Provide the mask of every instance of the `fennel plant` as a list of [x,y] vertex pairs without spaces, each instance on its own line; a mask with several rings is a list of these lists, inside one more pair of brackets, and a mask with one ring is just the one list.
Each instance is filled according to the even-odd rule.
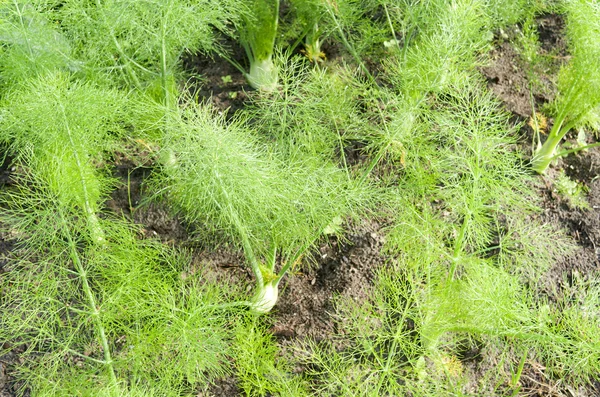
[[362,115],[359,109],[360,104],[357,98],[363,93],[349,70],[343,66],[322,68],[314,68],[298,56],[290,59],[280,67],[281,89],[269,96],[255,96],[251,98],[251,104],[246,112],[262,136],[268,139],[272,139],[277,146],[277,150],[290,156],[301,158],[307,156],[311,158],[321,158],[325,161],[332,161],[340,164],[344,167],[350,168],[345,153],[349,145],[364,138],[372,128],[367,118]]
[[372,77],[362,58],[375,54],[383,48],[382,44],[387,38],[388,27],[379,23],[379,18],[372,18],[381,11],[382,2],[375,0],[341,0],[331,1],[327,0],[320,3],[321,8],[324,12],[323,23],[324,35],[334,37],[340,42],[354,59],[356,65],[365,76]]
[[[552,367],[559,361],[572,364],[572,359],[552,359],[549,352],[572,352],[586,365],[571,377],[578,383],[595,370],[597,353],[591,339],[597,330],[590,332],[596,320],[594,316],[581,324],[582,334],[565,337],[563,325],[554,328],[555,312],[551,309],[548,319],[541,320],[540,309],[544,306],[530,294],[542,272],[569,249],[565,239],[546,227],[523,219],[524,214],[533,214],[536,210],[527,194],[527,175],[515,150],[514,130],[509,127],[509,117],[478,78],[456,86],[451,84],[412,132],[416,144],[408,149],[404,171],[386,200],[396,218],[386,239],[386,251],[397,260],[378,270],[377,278],[367,300],[360,305],[351,299],[337,299],[337,314],[343,331],[326,342],[303,344],[302,351],[318,394],[375,396],[384,395],[473,395],[472,374],[461,356],[470,349],[477,349],[479,360],[490,360],[495,364],[477,369],[487,373],[478,377],[475,394],[504,395],[497,386],[506,382],[507,374],[496,357],[529,354],[528,359],[542,353]],[[597,295],[590,294],[588,300],[595,302]],[[559,370],[559,379],[568,374]]]
[[106,84],[132,87],[144,92],[159,102],[173,106],[178,95],[178,80],[182,75],[181,67],[182,55],[186,52],[207,52],[217,49],[215,30],[227,31],[229,21],[236,21],[241,9],[236,2],[228,0],[211,1],[173,0],[160,1],[152,0],[133,1],[95,0],[91,2],[84,0],[68,0],[61,6],[56,17],[73,42],[73,52],[85,62],[87,78],[99,80]]
[[291,366],[292,361],[287,357],[282,357],[272,335],[260,317],[252,316],[241,321],[236,330],[235,336],[236,340],[235,349],[236,364],[235,368],[241,389],[249,396],[262,396],[270,394],[293,397],[307,397],[311,395],[302,378],[290,376]]
[[360,187],[343,171],[331,164],[306,156],[300,159],[284,156],[258,140],[246,124],[241,121],[226,124],[222,116],[217,116],[210,108],[190,103],[176,113],[170,113],[162,149],[167,160],[163,162],[162,171],[156,174],[154,186],[175,205],[185,218],[199,226],[199,233],[209,241],[221,237],[242,247],[248,263],[252,269],[257,284],[255,297],[251,305],[256,312],[268,312],[276,304],[279,284],[286,273],[297,265],[305,252],[324,232],[327,226],[361,209],[368,198],[368,187]]
[[435,1],[417,6],[417,10],[410,10],[415,16],[400,25],[413,24],[420,20],[426,21],[416,37],[405,43],[406,48],[389,59],[386,63],[389,78],[407,95],[418,99],[431,92],[441,92],[447,87],[460,81],[470,74],[476,64],[478,54],[492,38],[484,34],[487,21],[485,2],[477,0],[459,0],[454,2]]
[[23,362],[15,374],[36,395],[58,396],[71,395],[144,395],[179,396],[191,393],[194,385],[223,374],[230,337],[224,322],[235,310],[219,303],[228,296],[212,283],[194,278],[181,280],[182,269],[190,260],[156,242],[139,240],[140,229],[103,212],[103,202],[116,183],[108,174],[106,167],[107,153],[114,147],[128,116],[123,110],[125,98],[117,91],[74,80],[70,75],[48,72],[8,94],[3,104],[1,141],[8,144],[20,171],[15,176],[15,187],[2,192],[0,199],[3,209],[0,220],[19,241],[0,278],[3,291],[0,337],[9,343],[2,349],[22,349]]
[[62,32],[54,26],[42,7],[34,1],[19,2],[15,1],[7,1],[0,5],[0,42],[3,46],[0,56],[0,69],[1,73],[0,80],[3,88],[7,88],[28,78],[50,70],[60,69],[77,71],[82,66],[72,58],[72,45]]
[[321,45],[324,38],[325,16],[327,4],[324,0],[293,0],[291,4],[295,12],[296,22],[300,28],[299,36],[304,41],[304,48],[303,53],[309,60],[312,63],[318,64],[323,62],[325,58]]
[[[116,93],[70,82],[69,76],[49,73],[42,78],[29,84],[23,92],[18,91],[8,98],[8,111],[3,122],[5,131],[1,140],[10,142],[17,157],[29,166],[33,185],[40,188],[48,200],[36,202],[36,194],[24,201],[39,209],[41,204],[54,207],[54,211],[39,220],[46,232],[38,231],[29,242],[48,239],[47,233],[56,231],[65,240],[52,242],[59,247],[58,254],[62,253],[74,263],[72,273],[80,279],[84,311],[94,323],[103,356],[100,361],[115,386],[117,381],[104,323],[98,303],[98,296],[93,291],[84,260],[76,246],[86,239],[91,246],[102,247],[105,243],[105,235],[98,216],[100,199],[106,194],[109,183],[92,162],[100,159],[104,143],[111,127],[115,128],[122,102]],[[24,232],[35,225],[35,218],[26,218],[26,223],[20,225]],[[71,225],[78,225],[80,232],[85,231],[81,236],[75,235]],[[52,252],[46,265],[53,267],[53,259],[57,261]],[[55,316],[60,309],[55,307],[48,313]],[[63,277],[68,274],[68,269],[61,269]],[[81,218],[76,222],[77,211]],[[66,349],[71,349],[67,342]],[[20,212],[17,206],[16,215]]]
[[[373,84],[363,84],[374,102],[373,106],[378,114],[380,127],[369,131],[369,149],[375,153],[371,164],[372,168],[383,159],[395,165],[403,166],[409,163],[407,159],[427,147],[422,144],[429,138],[413,134],[425,120],[437,95],[443,94],[453,86],[469,79],[475,68],[479,54],[485,48],[491,36],[485,35],[487,25],[486,2],[478,0],[459,0],[455,2],[437,1],[416,3],[402,2],[385,5],[387,39],[392,33],[394,41],[382,61],[385,71],[382,77],[389,85],[389,89]],[[403,41],[395,38],[401,32]],[[392,110],[390,120],[386,108]]]
[[248,8],[250,13],[242,15],[242,20],[238,30],[239,31],[240,41],[246,53],[250,65],[250,70],[244,73],[251,87],[266,92],[272,92],[277,88],[278,82],[278,71],[276,66],[273,62],[273,57],[274,53],[279,21],[279,16],[280,0],[246,0],[243,2]]
[[539,143],[532,160],[532,168],[539,173],[544,173],[552,161],[562,154],[558,149],[561,142],[568,132],[578,125],[585,124],[586,120],[600,105],[600,6],[597,2],[584,0],[566,0],[563,5],[566,16],[567,26],[566,31],[569,47],[572,57],[566,66],[561,69],[558,79],[558,87],[559,93],[553,105],[555,112],[554,124],[544,144]]

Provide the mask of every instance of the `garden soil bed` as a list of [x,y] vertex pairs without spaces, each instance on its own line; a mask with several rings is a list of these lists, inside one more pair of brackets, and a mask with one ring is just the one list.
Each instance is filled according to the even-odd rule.
[[[555,264],[546,277],[558,284],[562,283],[564,277],[570,278],[571,273],[578,272],[583,275],[600,270],[600,149],[594,148],[588,151],[576,153],[560,160],[548,170],[548,175],[541,176],[537,187],[540,195],[543,199],[543,209],[542,220],[551,223],[564,230],[577,244],[577,248],[572,254]],[[564,25],[561,17],[557,15],[545,15],[537,19],[541,50],[541,55],[550,57],[555,61],[553,66],[546,69],[554,74],[537,73],[537,84],[531,84],[524,67],[524,63],[513,46],[503,41],[491,52],[491,64],[482,69],[490,88],[513,114],[514,120],[522,125],[521,149],[529,155],[534,132],[527,124],[534,111],[541,109],[555,98],[556,92],[554,87],[555,73],[568,56],[562,33]],[[586,210],[571,208],[566,200],[558,195],[553,187],[552,182],[561,168],[572,181],[583,184],[588,192],[588,200],[590,208]],[[535,110],[530,99],[530,91],[534,100]],[[588,143],[595,143],[593,136]]]
[[[329,338],[336,330],[334,299],[338,296],[354,299],[358,304],[368,296],[374,272],[392,259],[382,254],[385,221],[367,220],[350,225],[344,239],[332,238],[320,244],[305,261],[307,265],[299,269],[285,279],[279,301],[272,314],[272,333],[284,348],[299,339],[310,338],[318,341]],[[555,193],[547,177],[540,177],[539,194],[543,199],[542,219],[566,231],[577,244],[577,249],[570,255],[557,262],[544,278],[549,290],[561,291],[564,283],[570,280],[575,272],[584,275],[600,271],[600,147],[587,152],[569,156],[560,165],[569,177],[584,184],[588,189],[589,210],[572,209]],[[195,271],[195,266],[203,266],[224,282],[246,285],[251,288],[252,276],[243,263],[243,254],[222,247],[217,250],[199,246],[192,238],[185,224],[176,218],[161,204],[140,204],[144,179],[151,173],[151,169],[137,166],[126,159],[117,159],[116,174],[124,184],[113,193],[108,205],[109,210],[123,214],[142,226],[146,237],[154,237],[173,245],[195,248],[189,271]],[[516,121],[523,123],[523,147],[530,147],[531,130],[525,125],[532,112],[527,74],[523,70],[519,56],[508,42],[500,42],[491,55],[491,64],[481,69],[491,89],[514,115]],[[200,74],[205,82],[201,85],[194,84],[199,99],[211,102],[223,111],[233,112],[243,107],[248,88],[242,74],[222,58],[208,58],[191,56],[185,61],[188,68]],[[600,396],[600,379],[589,386],[588,390],[574,391],[547,379],[535,363],[527,363],[522,378],[523,394],[532,396],[576,395],[581,396]],[[547,15],[537,20],[543,50],[563,55],[564,43],[561,38],[562,21],[559,16]],[[13,397],[17,388],[10,375],[11,367],[19,361],[18,351],[0,357],[0,397]],[[552,76],[544,75],[533,95],[537,109],[552,99]],[[233,378],[227,378],[212,387],[210,395],[225,397],[241,395]],[[0,269],[1,273],[14,243],[7,231],[0,233]],[[0,167],[0,189],[11,185],[9,163],[6,159]]]
[[[540,177],[536,187],[541,198],[543,211],[540,215],[542,222],[549,223],[566,232],[576,244],[575,250],[555,263],[541,279],[542,291],[552,299],[559,299],[576,275],[586,277],[600,273],[600,148],[594,148],[588,151],[570,155],[551,166],[546,175]],[[557,71],[568,58],[563,32],[564,23],[560,15],[544,15],[536,19],[540,45],[540,54],[551,60],[544,69],[536,71],[537,81],[531,82],[525,69],[525,64],[513,45],[503,41],[490,53],[491,63],[481,70],[488,82],[488,86],[512,113],[514,121],[522,125],[520,146],[524,153],[531,154],[533,131],[528,125],[530,117],[553,100],[556,94],[555,83]],[[521,382],[523,396],[600,396],[600,374],[586,389],[576,390],[556,380],[547,379],[540,363],[531,362],[525,364]],[[557,193],[552,183],[561,168],[571,180],[584,185],[590,209],[579,209],[570,207],[568,201]],[[593,137],[588,137],[588,143],[597,142]],[[517,30],[507,35],[519,34]]]

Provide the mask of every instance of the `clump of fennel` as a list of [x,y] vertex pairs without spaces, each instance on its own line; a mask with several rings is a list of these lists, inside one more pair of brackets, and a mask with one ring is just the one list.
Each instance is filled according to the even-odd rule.
[[269,312],[278,298],[277,288],[284,275],[298,263],[304,253],[323,233],[328,226],[353,213],[363,205],[366,199],[366,188],[359,187],[347,173],[330,163],[308,156],[298,159],[287,157],[259,140],[258,136],[242,121],[226,124],[224,118],[205,106],[188,103],[183,108],[169,114],[162,148],[168,161],[163,162],[162,171],[155,176],[155,185],[188,220],[199,226],[199,233],[208,241],[218,238],[241,246],[254,275],[257,286],[256,295],[250,306],[257,312]]
[[26,79],[49,70],[54,70],[58,69],[76,71],[82,66],[74,60],[72,53],[72,45],[62,32],[48,18],[48,13],[44,14],[40,7],[34,6],[33,2],[4,2],[0,6],[0,41],[2,48],[0,55],[0,82],[3,88],[7,88]]
[[[572,57],[568,64],[560,71],[558,82],[559,93],[553,106],[556,110],[553,127],[543,145],[539,144],[532,160],[532,168],[539,173],[544,173],[554,158],[562,154],[558,149],[560,143],[567,133],[577,126],[586,123],[587,119],[600,105],[600,3],[584,0],[569,0],[564,3],[567,22],[566,32]],[[590,146],[585,146],[576,150],[584,149]]]
[[[0,122],[0,142],[7,145],[16,167],[13,186],[0,190],[0,226],[8,229],[17,241],[0,277],[1,299],[0,339],[7,342],[2,348],[2,355],[8,349],[21,349],[22,363],[15,369],[15,375],[35,395],[53,396],[76,395],[142,395],[179,396],[194,383],[205,383],[207,379],[222,374],[229,347],[223,311],[230,306],[218,304],[226,295],[223,288],[206,281],[182,280],[180,275],[187,262],[183,256],[156,242],[139,239],[140,229],[103,211],[103,203],[116,183],[107,170],[108,155],[124,132],[123,125],[127,125],[126,97],[117,90],[97,87],[94,83],[78,81],[68,74],[48,71],[37,78],[21,82],[3,101]],[[178,359],[165,359],[167,353]]]
[[146,93],[159,102],[173,106],[178,94],[177,80],[182,76],[182,55],[186,52],[207,52],[218,48],[215,36],[216,30],[227,31],[229,22],[235,22],[241,12],[239,3],[231,0],[170,0],[166,1],[136,0],[113,1],[101,0],[71,0],[64,3],[52,14],[72,40],[73,53],[82,61],[82,70],[86,77],[107,85],[131,87]]

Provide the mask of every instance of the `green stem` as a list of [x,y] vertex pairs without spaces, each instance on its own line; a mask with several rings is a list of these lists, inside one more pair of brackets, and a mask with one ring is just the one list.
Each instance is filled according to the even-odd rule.
[[172,95],[167,64],[167,52],[166,37],[167,33],[166,29],[165,22],[168,16],[167,14],[163,19],[161,26],[161,82],[163,91],[164,99],[164,103],[167,109],[171,109],[175,106]]
[[382,390],[384,382],[386,381],[388,376],[397,376],[392,370],[392,366],[397,357],[396,352],[398,349],[401,342],[401,336],[404,331],[405,321],[408,318],[410,303],[408,300],[404,305],[401,316],[396,321],[397,326],[394,335],[392,339],[392,343],[386,355],[385,364],[384,368],[382,372],[385,375],[380,377],[377,390]]
[[576,121],[571,121],[565,125],[564,124],[565,119],[561,117],[557,119],[547,139],[539,150],[534,155],[531,165],[533,170],[541,174],[543,174],[556,156],[556,151],[560,143],[566,134],[576,125]]
[[511,378],[511,387],[515,389],[513,392],[512,396],[516,396],[518,394],[520,387],[518,386],[524,367],[528,354],[528,350],[526,349],[519,363],[516,374],[514,374]]
[[[250,264],[256,279],[256,282],[259,289],[264,287],[264,282],[260,266],[257,260],[246,230],[238,216],[236,211],[231,203],[231,200],[228,193],[224,188],[222,183],[218,183],[222,193],[225,198],[228,212],[242,241],[244,252]],[[216,179],[220,181],[219,173],[215,172]]]
[[69,353],[87,360],[100,364],[105,365],[106,363],[106,361],[93,358],[94,357],[87,356],[72,349],[67,349]]
[[352,45],[348,41],[342,27],[339,22],[331,8],[331,6],[327,6],[326,8],[331,17],[335,24],[338,31],[343,44],[346,48],[356,60],[360,68],[373,83],[375,80],[374,76],[371,74],[362,61],[359,55]]
[[468,220],[466,216],[465,216],[458,235],[454,243],[454,247],[453,254],[451,259],[452,263],[451,267],[449,271],[449,279],[453,280],[455,277],[456,270],[458,266],[459,261],[461,258],[461,252],[464,248],[464,241],[466,233],[467,225]]
[[[245,75],[247,73],[245,69],[241,65],[241,64],[236,61],[229,56],[228,54],[223,51],[219,51],[217,55],[224,59],[237,69],[239,72]],[[244,46],[245,48],[248,46]],[[248,52],[248,50],[245,51]]]
[[123,59],[127,61],[124,66],[127,73],[133,82],[135,87],[139,90],[141,90],[141,84],[137,76],[129,65],[132,64],[144,70],[147,70],[141,65],[140,65],[132,59],[126,55],[119,42],[114,34],[112,27],[107,21],[106,17],[102,9],[102,5],[100,0],[96,0],[96,6],[101,14],[102,20],[104,24],[108,29],[111,40],[115,46],[116,50]]
[[478,335],[492,335],[510,338],[517,338],[523,340],[545,341],[546,342],[572,344],[574,341],[570,338],[558,335],[545,335],[533,332],[529,333],[525,331],[506,331],[467,326],[455,326],[453,327],[449,327],[443,330],[444,332],[467,333]]
[[336,132],[336,135],[338,142],[340,153],[341,158],[348,182],[350,182],[352,178],[350,174],[350,170],[348,164],[344,149],[344,146],[342,138],[342,134],[338,126],[338,124],[335,116],[332,111],[331,114],[332,112],[331,118],[333,121]]
[[600,141],[596,143],[590,144],[583,146],[571,149],[562,151],[555,155],[554,158],[564,156],[568,154],[575,153],[580,151],[589,149],[595,147],[599,147],[600,145]]
[[234,302],[219,304],[209,305],[203,306],[207,309],[221,310],[233,308],[238,307],[251,307],[254,303],[250,301],[236,301]]
[[[364,171],[359,181],[359,185],[362,185],[366,180],[372,171],[379,162],[388,149],[391,145],[391,141],[390,141],[383,147],[378,151],[376,155],[371,161],[368,166]],[[387,130],[387,125],[386,128]]]
[[271,251],[269,254],[269,258],[268,256],[267,261],[269,268],[269,270],[273,273],[275,273],[275,269],[277,254],[277,247],[274,243]]
[[114,35],[111,28],[110,32],[113,42],[120,56],[127,61],[124,66],[124,67],[132,81],[136,89],[141,90],[142,87],[138,77],[133,70],[128,64],[132,64],[144,70],[148,70],[126,55],[120,44]]
[[399,43],[396,39],[396,35],[390,15],[386,4],[384,4],[384,8],[387,20],[390,30],[392,34],[393,40],[394,40],[399,51],[401,51],[402,50]]
[[76,145],[73,139],[72,133],[65,109],[59,98],[58,102],[64,121],[66,130],[72,150],[74,159],[76,163],[83,194],[83,206],[87,218],[88,226],[92,239],[95,243],[104,244],[105,242],[105,236],[95,211],[91,204],[85,176],[82,169],[82,160]]
[[568,110],[572,109],[578,97],[582,94],[582,90],[585,85],[580,75],[571,85],[567,91],[563,96],[568,99],[562,105],[560,110],[556,118],[555,123],[546,141],[537,153],[533,157],[531,166],[534,171],[543,174],[555,157],[557,148],[564,137],[581,119],[581,114],[572,118],[565,126],[564,123],[568,116]]
[[315,234],[316,237],[303,245],[295,252],[293,256],[286,260],[285,264],[279,272],[274,280],[276,286],[289,270],[308,249],[323,233],[323,228],[319,232]]
[[13,2],[19,17],[19,21],[21,26],[22,31],[25,37],[25,40],[30,57],[33,59],[33,50],[31,46],[31,41],[29,37],[28,36],[28,29],[26,28],[23,14],[18,2],[15,0]]
[[456,262],[460,257],[460,254],[463,249],[464,245],[464,239],[466,234],[466,230],[468,221],[467,222],[467,217],[465,216],[458,235],[455,241],[453,254],[453,258]]
[[104,361],[102,362],[107,368],[112,383],[115,387],[118,382],[114,368],[111,353],[106,334],[94,294],[89,284],[86,272],[78,252],[76,244],[73,240],[66,220],[61,210],[58,210],[62,222],[62,226],[69,244],[70,250],[70,255],[79,276],[81,280],[82,286],[90,308],[90,313],[97,329],[104,355]]
[[[103,349],[104,353],[104,363],[108,369],[111,380],[116,386],[117,380],[112,361],[111,354],[105,330],[100,317],[100,313],[92,290],[89,284],[86,271],[85,270],[65,219],[63,213],[59,210],[60,215],[65,233],[69,243],[71,257],[82,282],[83,289],[88,301],[88,304],[91,310],[91,315],[96,325]],[[59,99],[58,103],[65,122],[65,126],[69,140],[77,166],[83,194],[84,208],[88,222],[89,231],[93,242],[97,244],[105,244],[105,237],[97,216],[91,204],[85,176],[83,175],[81,158],[74,141],[64,106],[63,106]]]
[[253,250],[247,233],[245,228],[241,223],[237,214],[229,203],[230,210],[237,230],[241,237],[244,250],[246,256],[250,262],[251,267],[255,275],[257,285],[261,288],[264,284],[262,273],[260,267]]
[[[371,161],[368,166],[363,173],[359,181],[359,185],[362,185],[375,167],[379,162],[392,144],[392,140],[388,140],[385,146],[384,146],[378,151],[376,155]],[[388,137],[390,134],[386,120],[382,110],[378,106],[378,111],[382,121],[382,125]],[[422,102],[424,102],[427,97],[427,93],[425,93],[415,102],[414,107],[416,112],[420,107]]]
[[163,34],[161,41],[161,79],[164,97],[164,102],[168,109],[171,109],[170,92],[168,85],[167,71],[166,58],[166,46],[165,39]]

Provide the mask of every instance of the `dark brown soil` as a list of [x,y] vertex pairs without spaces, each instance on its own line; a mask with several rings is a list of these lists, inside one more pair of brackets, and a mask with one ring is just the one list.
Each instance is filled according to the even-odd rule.
[[335,329],[336,323],[331,315],[334,310],[333,299],[338,296],[353,299],[359,303],[368,297],[375,271],[386,263],[387,259],[381,252],[384,240],[381,231],[381,225],[374,221],[366,221],[360,224],[351,226],[344,240],[333,239],[327,243],[322,244],[313,257],[316,262],[312,269],[288,277],[284,286],[280,300],[276,307],[273,334],[281,339],[303,338],[308,337],[317,341],[328,338]]
[[564,28],[565,26],[564,19],[561,15],[553,14],[546,14],[538,17],[536,20],[538,36],[541,49],[541,55],[550,55],[563,57],[567,55],[566,48],[566,43],[564,33]]
[[513,43],[520,41],[522,27],[512,26],[503,37],[498,37],[498,45],[489,54],[490,64],[480,69],[487,79],[489,88],[502,100],[507,109],[519,117],[525,119],[529,118],[533,113],[532,105],[536,105],[534,110],[539,111],[545,105],[553,100],[556,94],[555,78],[557,70],[568,58],[563,33],[564,24],[561,16],[552,14],[539,17],[536,21],[539,40],[538,58],[534,64],[530,64],[521,55],[522,51],[522,45],[517,46]]
[[[204,55],[196,55],[188,54],[184,60],[184,68],[190,72],[193,76],[190,80],[190,87],[191,94],[197,96],[199,101],[210,102],[218,109],[231,115],[237,110],[243,108],[247,97],[247,92],[252,90],[242,72],[226,59],[217,55],[211,57]],[[224,45],[232,49],[230,52],[232,60],[241,66],[246,67],[246,63],[244,50],[237,44],[229,39]]]
[[[571,209],[566,199],[555,194],[551,186],[543,191],[544,203],[544,218],[563,227],[577,244],[577,250],[562,261],[556,264],[545,277],[560,287],[562,282],[573,279],[573,272],[585,276],[600,274],[600,154],[600,150],[594,148],[588,152],[570,156],[563,160],[563,168],[568,176],[573,180],[581,183],[589,189],[588,194],[589,209]],[[561,287],[556,290],[561,292]]]
[[520,117],[525,118],[532,114],[532,109],[528,86],[528,80],[526,72],[519,65],[519,56],[511,43],[503,42],[490,53],[491,60],[491,64],[482,68],[482,72],[487,79],[489,88],[502,100],[507,109]]

